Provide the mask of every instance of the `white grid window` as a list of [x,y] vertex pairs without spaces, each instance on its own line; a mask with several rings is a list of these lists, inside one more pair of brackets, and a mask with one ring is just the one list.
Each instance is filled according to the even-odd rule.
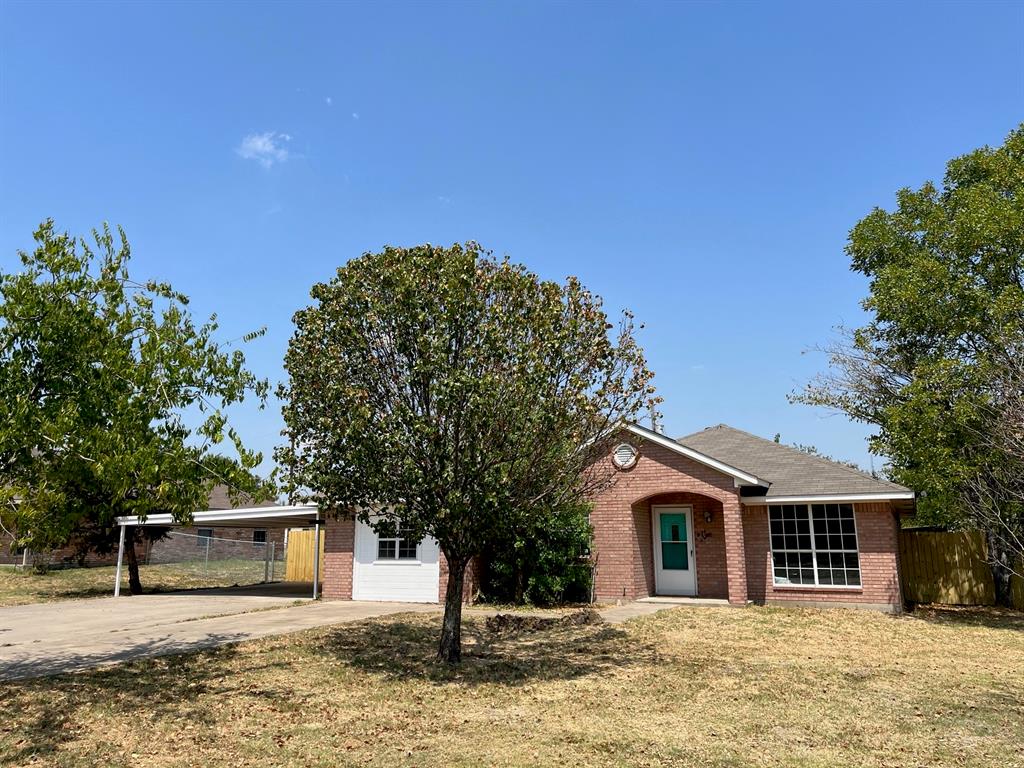
[[793,585],[816,586],[860,586],[861,582],[854,510],[852,504],[817,504],[813,505],[774,505],[769,507],[769,514],[774,584],[778,586]]
[[409,529],[402,527],[396,528],[394,524],[381,522],[378,534],[378,543],[377,560],[416,560],[418,555],[418,542],[412,538]]

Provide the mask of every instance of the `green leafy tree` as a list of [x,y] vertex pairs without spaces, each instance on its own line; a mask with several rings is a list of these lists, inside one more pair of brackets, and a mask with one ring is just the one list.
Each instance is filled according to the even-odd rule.
[[436,539],[450,567],[438,657],[450,663],[461,659],[461,612],[465,571],[470,560],[513,531],[528,531],[541,526],[550,509],[569,509],[611,478],[602,457],[616,424],[655,407],[654,389],[628,313],[617,328],[609,323],[599,300],[572,277],[563,284],[541,280],[521,266],[494,259],[474,243],[449,247],[388,248],[350,261],[331,282],[313,286],[314,305],[295,314],[296,329],[285,360],[290,381],[281,388],[289,446],[277,452],[290,480],[326,509],[348,510],[370,523],[377,512],[387,524],[407,526],[416,537],[428,534]]
[[[5,416],[0,428],[0,497],[5,525],[14,529],[16,544],[43,551],[83,538],[107,550],[117,535],[116,516],[170,513],[177,522],[189,523],[193,511],[204,506],[211,486],[219,481],[240,492],[261,493],[258,481],[248,470],[260,463],[261,455],[248,451],[227,423],[225,408],[251,394],[264,403],[269,387],[245,368],[242,351],[230,351],[215,340],[216,318],[197,326],[187,311],[188,299],[163,282],[134,282],[129,276],[130,248],[122,230],[117,241],[108,227],[92,235],[93,244],[56,232],[50,220],[35,232],[36,250],[20,253],[22,271],[0,275],[0,407]],[[132,592],[142,589],[133,545],[127,548]],[[239,459],[229,461],[210,452],[226,439],[232,441]]]
[[538,520],[532,529],[508,531],[498,540],[490,544],[481,557],[484,573],[482,591],[487,600],[519,604],[550,605],[571,601],[580,602],[590,600],[592,567],[589,556],[592,534],[589,518],[590,504],[583,503],[552,511]]
[[[1024,320],[1024,124],[998,148],[982,148],[949,162],[941,190],[931,183],[898,192],[895,211],[874,210],[852,229],[846,249],[854,270],[870,279],[870,294],[862,303],[872,318],[865,327],[843,331],[841,340],[828,348],[833,371],[814,380],[795,400],[836,409],[877,428],[870,440],[872,451],[889,457],[893,479],[922,492],[919,509],[923,521],[952,525],[978,523],[968,490],[985,468],[1002,463],[1005,457],[988,436],[999,419],[993,419],[995,383],[1008,340],[1018,336]],[[999,599],[1009,600],[1009,578],[1001,540],[989,537]]]

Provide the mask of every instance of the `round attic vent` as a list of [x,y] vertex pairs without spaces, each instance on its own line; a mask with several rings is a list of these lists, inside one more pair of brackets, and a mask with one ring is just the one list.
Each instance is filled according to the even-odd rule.
[[622,443],[614,447],[612,454],[613,463],[620,469],[627,469],[633,466],[637,462],[638,454],[637,449],[633,446],[627,443]]

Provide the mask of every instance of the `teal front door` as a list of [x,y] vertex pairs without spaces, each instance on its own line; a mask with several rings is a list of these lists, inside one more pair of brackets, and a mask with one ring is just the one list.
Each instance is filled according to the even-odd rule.
[[657,507],[652,508],[654,533],[656,593],[666,595],[696,595],[696,590],[692,528],[692,510],[688,507]]

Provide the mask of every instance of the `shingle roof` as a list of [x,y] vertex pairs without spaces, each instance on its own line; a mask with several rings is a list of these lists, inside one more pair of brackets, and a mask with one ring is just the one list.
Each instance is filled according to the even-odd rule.
[[892,482],[875,478],[868,474],[827,459],[805,453],[795,448],[762,438],[726,425],[721,424],[678,439],[680,444],[769,481],[771,485],[766,494],[768,498],[775,497],[885,493],[890,492],[909,493],[910,489]]
[[207,504],[207,510],[228,510],[242,507],[272,505],[277,503],[275,499],[269,498],[256,501],[249,495],[241,492],[235,500],[231,499],[227,486],[223,484],[216,484],[210,491]]

